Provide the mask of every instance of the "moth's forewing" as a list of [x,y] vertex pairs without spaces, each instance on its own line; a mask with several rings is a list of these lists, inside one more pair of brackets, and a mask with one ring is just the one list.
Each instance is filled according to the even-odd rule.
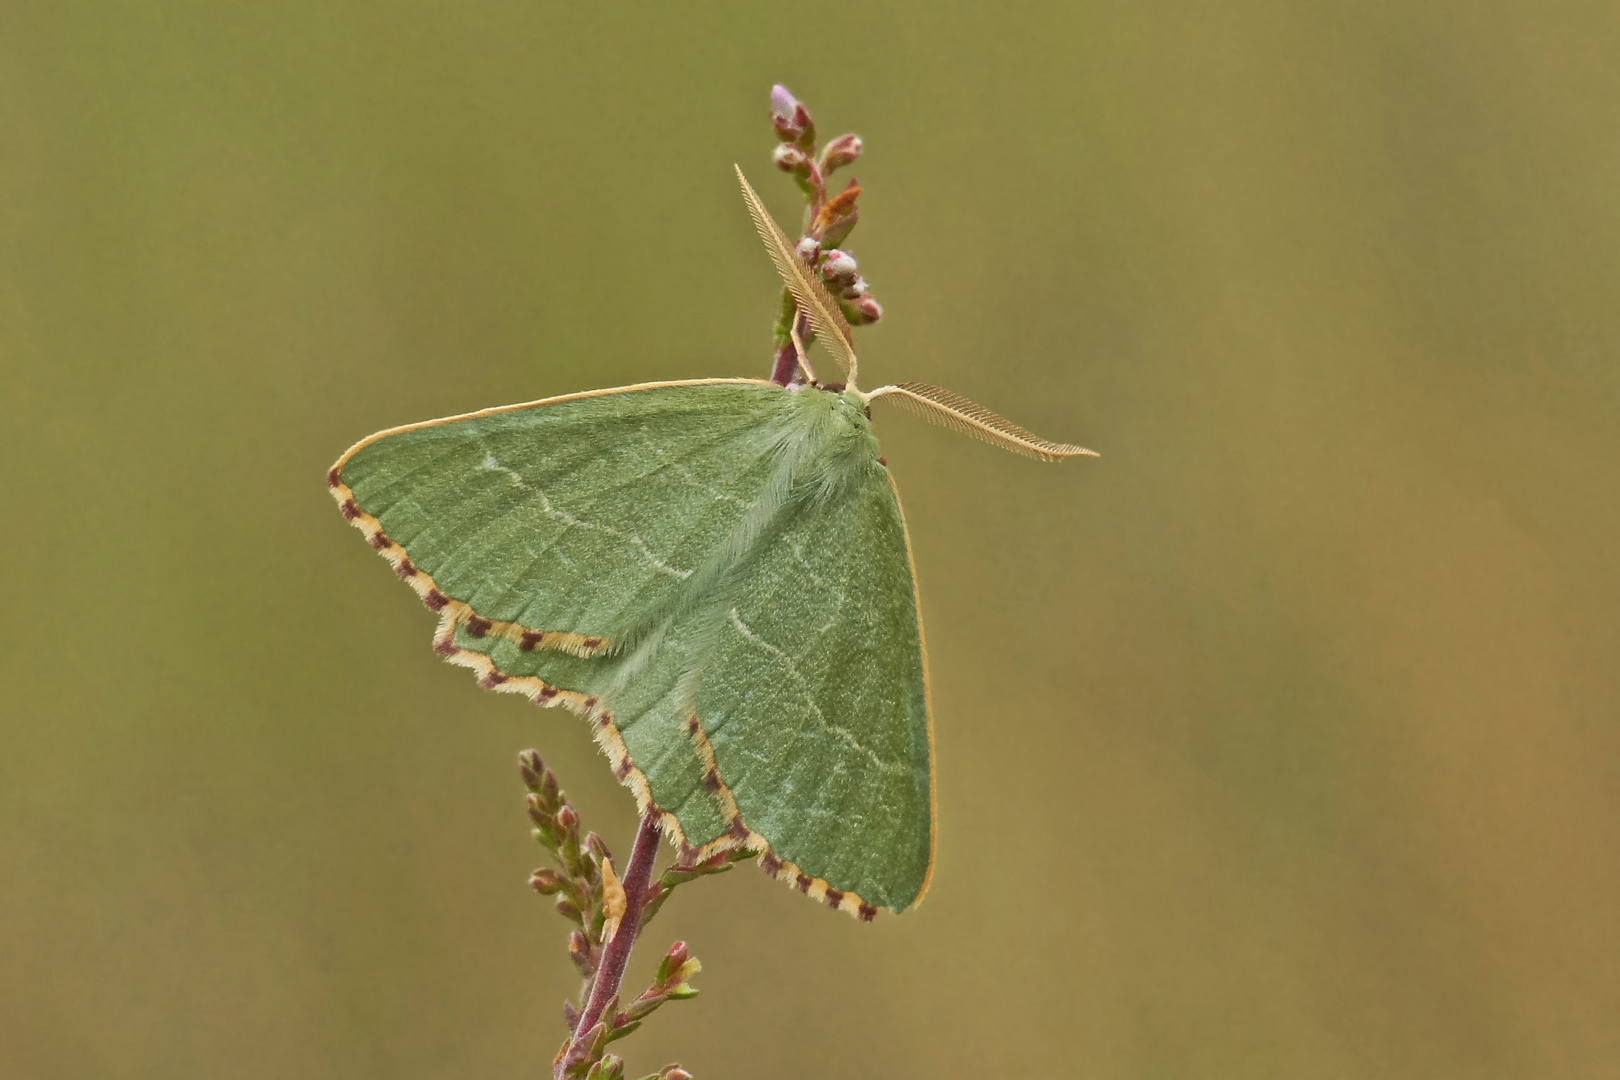
[[491,625],[487,632],[520,640],[525,632],[542,635],[541,648],[562,645],[583,653],[598,651],[669,601],[756,499],[770,468],[754,440],[784,410],[779,386],[748,380],[715,380],[576,395],[396,428],[363,441],[341,459],[330,478],[356,514],[375,522],[382,535],[402,548],[420,593],[430,578],[439,594]]

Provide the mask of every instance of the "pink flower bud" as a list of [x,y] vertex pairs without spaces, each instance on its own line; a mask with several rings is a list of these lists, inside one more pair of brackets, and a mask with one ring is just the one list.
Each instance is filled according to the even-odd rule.
[[771,90],[771,121],[778,138],[785,142],[796,143],[807,150],[814,147],[814,126],[808,109],[801,103],[783,86],[777,84]]
[[782,125],[791,123],[800,104],[786,87],[776,83],[771,89],[771,118],[780,135],[784,138],[791,137],[781,131]]
[[857,272],[857,262],[849,253],[836,249],[832,249],[824,253],[821,269],[822,278],[830,284],[846,285],[853,282]]
[[801,259],[808,263],[814,263],[820,252],[820,245],[814,238],[804,237],[798,242],[797,253]]
[[541,783],[541,776],[545,768],[543,760],[536,750],[530,749],[524,751],[519,755],[520,769],[526,786],[532,791],[539,791]]
[[829,174],[839,168],[852,163],[858,159],[863,149],[863,143],[859,136],[852,133],[840,136],[828,143],[822,153],[821,166],[824,173]]
[[868,287],[863,278],[857,276],[854,282],[843,291],[841,295],[844,299],[852,301],[856,300],[867,293]]
[[545,825],[550,823],[551,817],[545,810],[542,796],[537,793],[530,793],[526,798],[528,813],[532,821],[537,825]]
[[881,305],[871,296],[867,295],[851,303],[845,305],[845,312],[850,322],[856,325],[864,325],[874,323],[881,319],[883,311]]
[[810,173],[811,163],[810,159],[798,146],[785,142],[777,146],[772,157],[777,168],[785,172],[796,173],[802,176],[806,176]]

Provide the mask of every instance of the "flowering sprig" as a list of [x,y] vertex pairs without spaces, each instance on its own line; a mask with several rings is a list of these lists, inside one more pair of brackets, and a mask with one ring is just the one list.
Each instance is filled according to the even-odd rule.
[[[667,952],[647,990],[621,1008],[619,988],[634,940],[680,884],[729,870],[739,861],[757,855],[751,851],[729,851],[701,860],[693,850],[683,851],[655,882],[650,877],[660,835],[655,815],[644,818],[622,882],[606,842],[595,831],[581,835],[580,817],[537,751],[530,749],[519,755],[520,771],[529,793],[526,800],[534,839],[552,856],[552,865],[534,869],[528,883],[539,894],[556,897],[555,909],[573,924],[566,949],[584,981],[577,1002],[564,1001],[564,1018],[569,1035],[553,1062],[554,1080],[624,1080],[624,1061],[606,1048],[633,1032],[665,1002],[697,996],[689,980],[702,969],[685,942],[676,942]],[[691,1074],[678,1065],[670,1065],[643,1080],[691,1080]]]
[[[829,197],[828,179],[839,169],[856,162],[865,147],[858,134],[839,135],[817,151],[815,124],[807,107],[779,84],[771,92],[771,123],[779,141],[772,158],[777,167],[793,177],[808,201],[804,230],[797,244],[798,256],[819,273],[852,327],[876,323],[884,312],[860,273],[854,255],[841,247],[858,222],[859,182],[852,178],[841,191]],[[792,341],[796,318],[799,339],[808,345],[813,336],[808,320],[798,313],[790,293],[784,288],[775,335],[775,356],[772,379],[783,384],[805,379]]]

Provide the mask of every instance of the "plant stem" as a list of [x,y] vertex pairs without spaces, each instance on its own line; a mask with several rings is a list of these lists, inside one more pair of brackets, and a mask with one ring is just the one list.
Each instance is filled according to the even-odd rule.
[[657,809],[650,809],[641,820],[630,858],[622,879],[626,902],[625,914],[614,937],[605,947],[589,998],[577,1024],[568,1051],[558,1060],[555,1076],[560,1080],[567,1068],[584,1049],[582,1043],[601,1020],[608,1004],[618,993],[641,923],[641,916],[657,856],[660,833]]
[[[799,370],[798,353],[793,343],[790,341],[775,350],[771,380],[786,387],[795,379]],[[808,338],[810,331],[808,320],[796,312],[794,316],[801,340]]]

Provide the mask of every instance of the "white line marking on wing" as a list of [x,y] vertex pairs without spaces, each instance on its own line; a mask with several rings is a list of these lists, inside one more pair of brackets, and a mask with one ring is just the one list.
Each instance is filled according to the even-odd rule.
[[791,656],[786,652],[762,638],[744,623],[735,607],[729,610],[730,621],[739,633],[747,640],[780,659],[792,677],[802,688],[807,703],[820,724],[828,731],[840,737],[851,748],[865,755],[880,769],[886,772],[899,772],[904,770],[899,764],[883,761],[871,750],[861,745],[850,731],[829,721],[822,712],[811,694],[808,682],[799,671]]
[[683,580],[691,576],[692,570],[673,567],[654,554],[644,540],[637,535],[626,533],[607,525],[584,520],[554,505],[546,493],[530,484],[517,472],[502,465],[490,453],[480,466],[483,470],[503,473],[522,488],[538,498],[541,512],[566,526],[595,530],[625,541],[637,549],[657,570]]

